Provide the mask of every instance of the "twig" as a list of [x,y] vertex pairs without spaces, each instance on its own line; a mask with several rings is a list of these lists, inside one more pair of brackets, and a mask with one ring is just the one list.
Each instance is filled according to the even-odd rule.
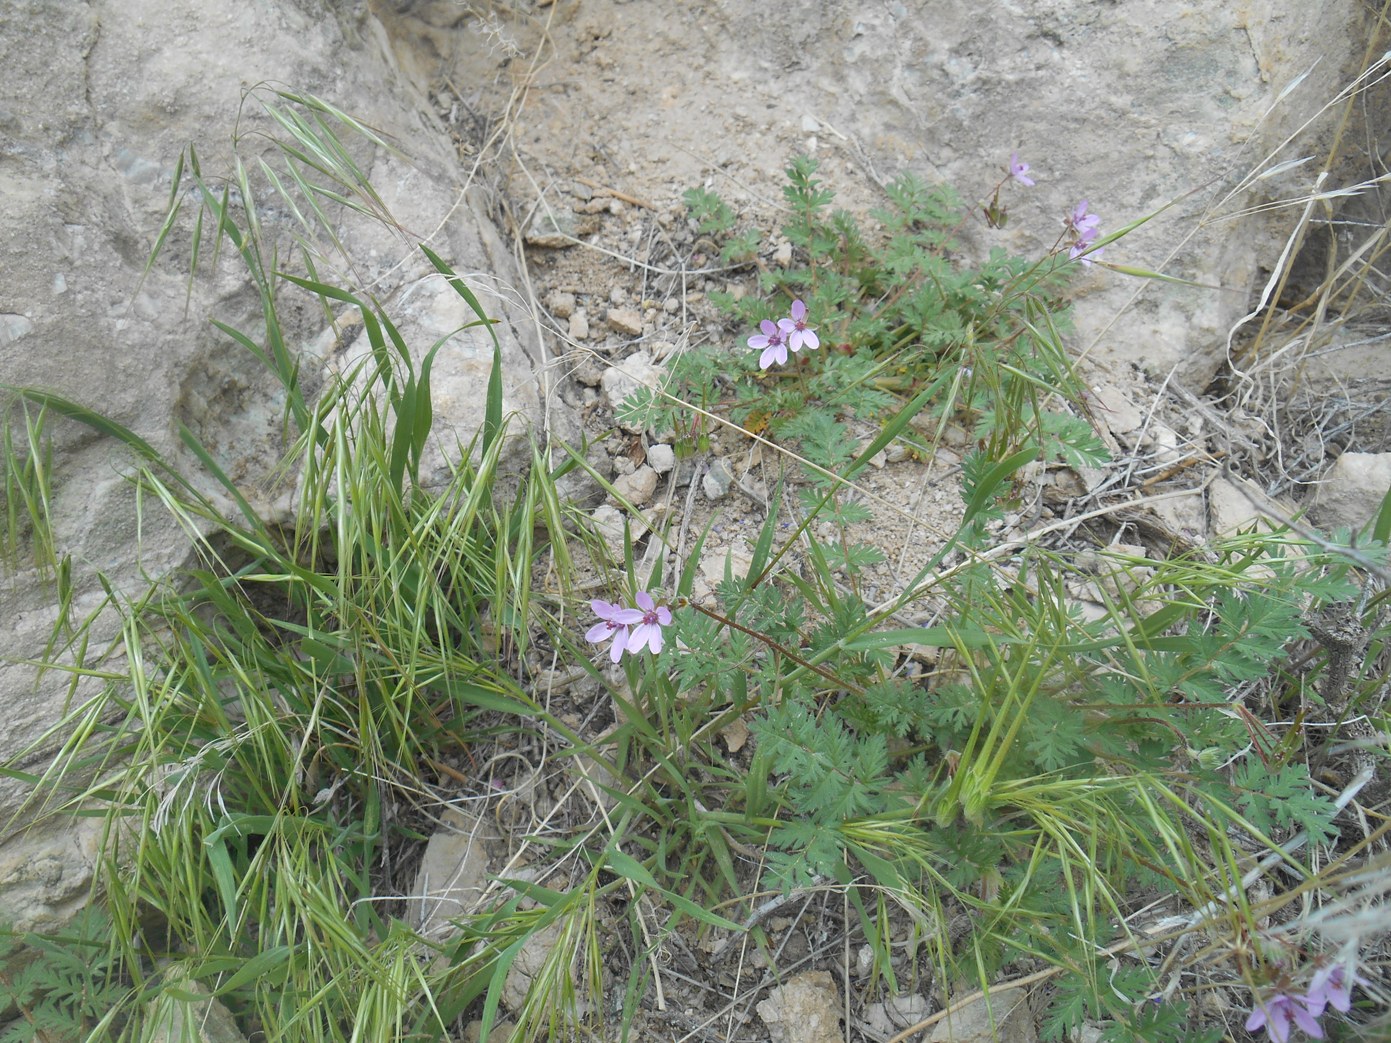
[[655,211],[659,208],[638,198],[599,183],[583,176],[573,176],[572,180],[585,185],[604,194],[635,206]]

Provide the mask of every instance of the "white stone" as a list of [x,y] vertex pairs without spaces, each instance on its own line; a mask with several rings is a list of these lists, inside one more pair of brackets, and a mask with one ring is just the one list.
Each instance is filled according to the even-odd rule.
[[1330,531],[1341,527],[1362,528],[1375,518],[1391,488],[1391,453],[1372,453],[1344,452],[1335,462],[1314,495],[1310,516],[1322,528]]
[[448,920],[473,913],[489,884],[487,843],[498,840],[498,833],[487,818],[451,807],[441,817],[443,826],[429,838],[412,890],[412,923],[424,937],[437,940],[450,934],[454,930]]
[[621,476],[613,482],[615,491],[626,501],[636,507],[644,507],[649,503],[657,486],[658,476],[654,469],[646,465],[639,467],[630,474]]
[[606,315],[606,321],[610,328],[617,332],[631,336],[639,336],[643,329],[643,318],[641,313],[635,309],[629,308],[610,308]]
[[936,1024],[928,1037],[929,1043],[1036,1043],[1037,1039],[1026,991],[1020,988],[1003,988],[990,991],[988,996],[976,1000]]
[[590,335],[590,328],[586,309],[580,307],[570,315],[568,321],[568,336],[575,341],[583,341],[588,339]]
[[1275,502],[1253,483],[1246,479],[1218,476],[1208,488],[1208,528],[1213,535],[1226,535],[1258,524],[1267,530],[1281,525],[1295,514],[1292,507]]
[[648,465],[659,475],[668,473],[675,467],[676,459],[675,451],[670,444],[658,443],[648,447],[646,457]]
[[841,1027],[842,1008],[834,976],[825,971],[810,971],[794,976],[769,991],[768,998],[758,1003],[755,1010],[767,1026],[771,1043],[844,1043],[845,1035]]

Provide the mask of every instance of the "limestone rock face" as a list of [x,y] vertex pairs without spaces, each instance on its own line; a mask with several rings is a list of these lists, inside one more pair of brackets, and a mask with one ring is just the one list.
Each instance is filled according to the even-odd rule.
[[[1249,171],[1355,76],[1366,38],[1363,6],[1346,0],[1314,5],[1268,0],[1240,3],[1149,0],[1104,5],[1078,0],[1032,0],[1024,3],[969,5],[942,3],[827,4],[788,20],[750,9],[746,20],[748,76],[763,79],[758,64],[798,54],[791,78],[813,77],[819,86],[807,90],[808,111],[917,170],[925,167],[964,192],[987,193],[1001,172],[981,165],[988,156],[1001,168],[1014,148],[1030,163],[1038,186],[1006,193],[1012,216],[1004,237],[1027,255],[1050,246],[1069,207],[1084,198],[1103,219],[1103,235],[1177,200],[1174,208],[1107,250],[1107,259],[1173,273],[1223,290],[1137,282],[1093,269],[1077,304],[1078,345],[1101,357],[1135,359],[1160,375],[1176,366],[1189,384],[1203,386],[1222,358],[1227,329],[1246,312],[1259,265],[1272,264],[1294,215],[1277,213],[1271,222],[1222,220],[1254,198],[1231,192]],[[1309,192],[1315,172],[1299,168],[1260,184],[1257,199]],[[1170,253],[1195,218],[1211,213],[1212,223]],[[758,47],[761,31],[789,35],[780,48]],[[1305,136],[1296,155],[1317,155],[1321,145]],[[1310,74],[1276,106],[1279,93],[1306,72]],[[1138,299],[1112,324],[1125,301],[1138,292]]]
[[[521,282],[477,188],[465,192],[450,141],[424,114],[429,108],[400,77],[383,31],[365,3],[300,0],[224,5],[189,4],[180,0],[36,0],[0,9],[0,272],[0,384],[46,388],[123,424],[176,464],[198,472],[176,433],[185,424],[256,503],[259,482],[283,449],[283,393],[258,360],[208,323],[210,315],[256,339],[262,328],[260,301],[226,243],[215,270],[208,255],[190,286],[190,221],[199,201],[187,180],[180,186],[186,210],[153,270],[143,271],[170,200],[174,166],[185,146],[195,143],[202,174],[212,181],[230,175],[235,132],[256,186],[258,148],[275,129],[248,88],[273,84],[320,97],[388,136],[406,159],[358,137],[342,139],[396,221],[396,228],[344,209],[326,212],[345,250],[319,257],[318,277],[379,299],[413,351],[423,352],[471,315],[415,247],[424,241],[469,279],[502,342],[508,411],[539,415],[532,332],[511,288]],[[136,514],[127,453],[78,424],[50,418],[56,553],[72,555],[76,618],[100,604],[97,569],[128,595],[182,562],[189,542],[152,502]],[[21,560],[0,577],[1,759],[33,744],[61,715],[71,678],[14,662],[42,655],[54,620],[54,590]],[[457,336],[436,358],[436,467],[480,424],[493,344],[485,331]],[[0,920],[67,903],[91,845],[50,842],[41,851],[10,835],[0,839],[0,863],[15,886],[0,887]],[[353,355],[337,346],[315,301],[285,293],[281,308],[291,349],[304,354],[302,374],[311,390],[330,363]],[[268,188],[257,201],[265,236],[293,271],[299,222]],[[25,792],[16,782],[0,782],[0,822],[9,823]],[[117,633],[114,617],[92,635],[93,649]],[[45,880],[55,881],[52,900],[39,893]],[[43,770],[41,752],[27,767]]]
[[[1075,332],[1067,343],[1095,358],[1141,360],[1151,373],[1167,374],[1175,365],[1187,385],[1203,387],[1224,356],[1226,337],[1279,257],[1301,207],[1281,202],[1308,196],[1343,110],[1331,101],[1358,76],[1374,13],[1358,0],[1301,3],[1296,0],[1124,0],[1033,0],[971,4],[934,0],[748,0],[653,7],[617,0],[547,5],[543,17],[492,9],[462,22],[453,0],[392,0],[398,35],[415,39],[420,77],[442,67],[459,83],[492,53],[528,53],[545,29],[547,101],[517,115],[518,134],[560,168],[592,141],[602,145],[627,191],[655,196],[692,185],[712,186],[737,208],[780,197],[783,167],[797,153],[811,154],[842,204],[858,212],[883,202],[871,179],[886,181],[905,171],[956,187],[966,204],[988,204],[1014,149],[1030,166],[1036,187],[1003,186],[1008,226],[991,233],[978,218],[962,230],[975,254],[995,245],[1032,257],[1054,246],[1073,207],[1085,198],[1106,235],[1175,204],[1110,247],[1102,259],[1187,279],[1202,286],[1138,280],[1092,267],[1079,282]],[[1369,139],[1385,136],[1385,108],[1368,99]],[[1302,157],[1311,159],[1259,180],[1247,176]],[[1358,176],[1336,174],[1324,188],[1344,187]]]

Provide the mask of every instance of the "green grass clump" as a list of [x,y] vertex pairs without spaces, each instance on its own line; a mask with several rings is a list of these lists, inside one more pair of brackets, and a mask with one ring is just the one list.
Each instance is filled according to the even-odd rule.
[[[253,1039],[437,1039],[503,962],[496,945],[451,965],[405,924],[403,900],[381,868],[420,837],[418,810],[437,804],[437,783],[478,737],[539,720],[568,733],[536,705],[512,676],[536,624],[530,575],[542,546],[565,539],[551,474],[535,449],[527,471],[506,474],[500,355],[496,340],[484,421],[472,444],[456,447],[450,475],[438,488],[421,485],[420,462],[431,434],[430,369],[451,334],[415,360],[386,312],[343,288],[275,268],[239,164],[240,204],[213,190],[194,165],[191,180],[201,202],[194,237],[215,228],[214,251],[229,242],[262,296],[264,326],[255,332],[219,327],[283,380],[292,445],[280,471],[293,486],[292,520],[264,516],[187,427],[177,433],[201,472],[184,473],[141,437],[83,406],[36,389],[10,389],[29,416],[73,419],[124,445],[140,510],[167,510],[187,534],[193,564],[127,601],[101,576],[107,599],[82,620],[62,620],[55,631],[54,668],[104,683],[44,737],[59,746],[50,768],[35,783],[34,810],[101,816],[104,822],[98,897],[113,926],[104,937],[103,997],[116,994],[94,1038],[142,1039],[152,1011],[189,1000],[191,982],[225,1002]],[[371,352],[313,397],[306,392],[278,315],[285,296],[296,291],[361,323]],[[22,491],[29,514],[41,514],[44,472],[6,442],[7,487]],[[333,138],[322,107],[300,100],[309,117],[284,118],[311,142]],[[440,258],[425,249],[432,264],[489,328],[476,297]],[[122,622],[114,648],[94,648],[95,624],[115,611]],[[302,139],[288,162],[307,162]]]

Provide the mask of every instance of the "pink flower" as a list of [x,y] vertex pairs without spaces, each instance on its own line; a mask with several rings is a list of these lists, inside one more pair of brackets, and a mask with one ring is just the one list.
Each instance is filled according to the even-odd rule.
[[1032,187],[1036,184],[1033,179],[1027,176],[1030,169],[1029,164],[1021,162],[1017,151],[1011,154],[1008,170],[1009,177],[1026,187]]
[[800,351],[803,347],[814,349],[819,348],[819,339],[812,328],[806,323],[807,307],[801,299],[795,299],[790,308],[790,318],[781,318],[777,324],[778,328],[786,337],[786,342],[793,352]]
[[1088,201],[1083,198],[1065,220],[1066,227],[1079,235],[1094,234],[1101,224],[1099,216],[1088,213]]
[[1351,1004],[1351,992],[1354,984],[1368,984],[1364,978],[1341,963],[1333,963],[1318,969],[1312,977],[1305,1001],[1311,1013],[1318,1018],[1328,1005],[1343,1013],[1349,1012]]
[[1083,199],[1065,219],[1065,228],[1075,236],[1069,250],[1069,257],[1075,260],[1080,258],[1083,264],[1090,264],[1103,250],[1090,248],[1100,234],[1100,218],[1096,215],[1088,213],[1088,201]]
[[769,320],[763,320],[760,324],[761,333],[750,337],[747,342],[749,348],[757,350],[762,349],[759,364],[761,369],[766,369],[775,362],[785,365],[788,357],[787,346],[783,338],[783,332],[778,325]]
[[646,646],[655,654],[659,654],[663,646],[663,636],[662,627],[672,623],[672,614],[667,606],[657,606],[649,593],[644,591],[636,594],[636,601],[640,611],[635,611],[637,625],[633,629],[627,643],[627,651],[636,653]]
[[1301,998],[1282,993],[1278,993],[1262,1001],[1258,1000],[1251,1014],[1245,1022],[1246,1031],[1253,1032],[1264,1026],[1273,1043],[1285,1043],[1289,1040],[1292,1026],[1296,1025],[1312,1039],[1323,1039],[1323,1032],[1316,1015]]
[[629,627],[644,621],[644,613],[632,608],[625,608],[618,604],[596,599],[590,602],[591,609],[601,620],[585,633],[585,640],[598,646],[611,639],[610,657],[614,664],[618,662],[629,641]]

